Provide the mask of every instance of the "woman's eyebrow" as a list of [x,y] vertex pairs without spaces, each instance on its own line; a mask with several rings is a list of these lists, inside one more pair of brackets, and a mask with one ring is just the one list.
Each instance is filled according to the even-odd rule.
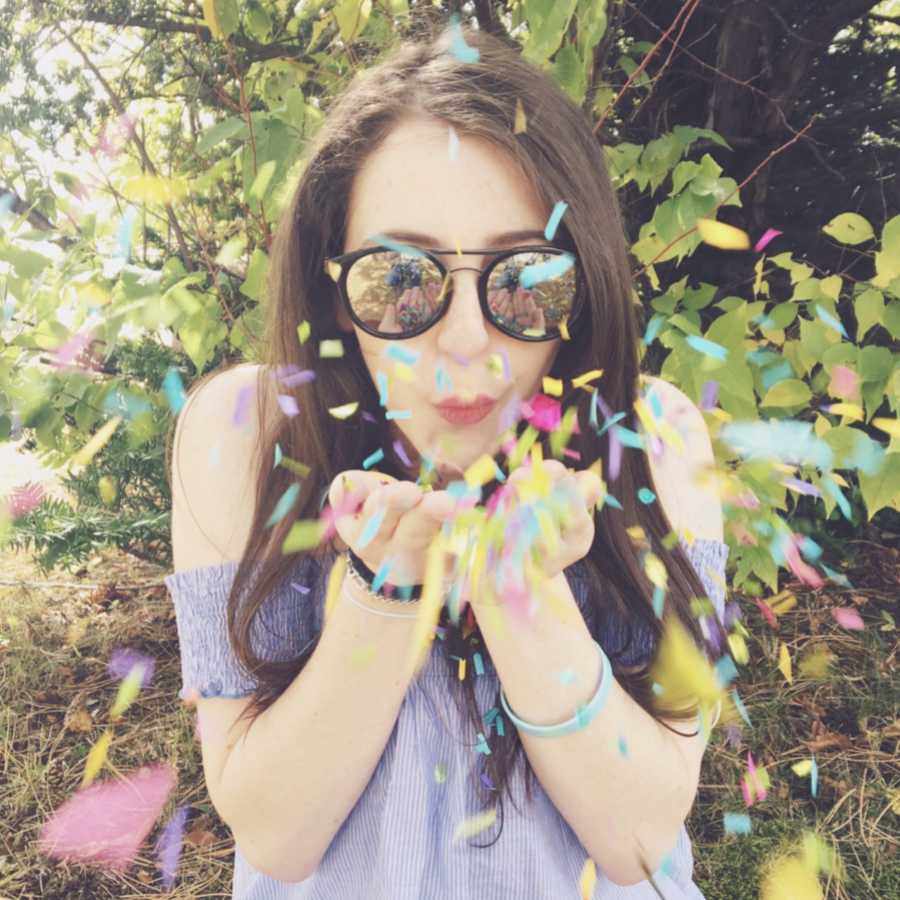
[[[492,247],[517,243],[521,241],[537,238],[544,239],[544,231],[540,229],[525,229],[500,233],[489,238],[485,246]],[[439,242],[433,236],[419,232],[394,229],[396,230],[384,230],[374,233],[396,240],[422,246],[436,247]],[[371,244],[377,243],[368,238],[364,243]]]

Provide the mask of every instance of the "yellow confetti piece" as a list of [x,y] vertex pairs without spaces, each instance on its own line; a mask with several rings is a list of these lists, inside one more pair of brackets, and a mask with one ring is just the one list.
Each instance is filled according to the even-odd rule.
[[743,635],[736,633],[732,633],[727,636],[727,641],[731,655],[738,664],[745,665],[749,660],[749,652]]
[[466,658],[460,658],[458,668],[458,681],[465,681],[466,671]]
[[435,637],[435,627],[439,620],[441,609],[444,603],[444,584],[446,565],[443,535],[439,532],[427,548],[425,572],[419,604],[419,614],[416,620],[410,646],[408,663],[411,665],[414,676],[418,673],[427,660]]
[[760,900],[824,900],[824,896],[816,871],[798,856],[787,856],[773,863],[765,875],[761,886]]
[[301,345],[304,344],[311,334],[311,325],[307,320],[303,320],[297,327],[298,338]]
[[488,828],[496,821],[497,814],[496,807],[466,819],[457,825],[452,839],[452,843],[456,844],[459,840],[476,835]]
[[824,678],[827,674],[830,667],[834,659],[834,655],[827,646],[818,646],[807,652],[799,662],[798,667],[801,674],[806,677],[813,678]]
[[900,438],[900,422],[897,418],[875,417],[871,421],[872,424],[892,437]]
[[527,128],[527,123],[526,116],[523,105],[520,98],[517,98],[516,103],[514,123],[514,133],[517,134],[525,132]]
[[113,720],[119,717],[131,704],[136,698],[140,691],[145,672],[145,666],[136,663],[120,683],[116,698],[108,713]]
[[112,733],[108,728],[90,750],[86,759],[85,769],[81,785],[82,787],[86,787],[90,785],[102,767],[106,759],[108,750],[112,739]]
[[559,327],[560,333],[562,340],[566,341],[570,341],[571,339],[568,329],[568,317],[566,317],[560,322]]
[[596,870],[596,865],[592,859],[588,858],[585,862],[580,875],[579,884],[581,900],[589,900],[593,897],[597,879]]
[[327,584],[323,615],[324,623],[328,622],[332,611],[335,607],[339,596],[348,565],[347,558],[345,554],[339,554],[331,568]]
[[746,232],[728,224],[710,219],[700,218],[696,224],[701,238],[705,243],[723,250],[745,250],[750,248],[750,239]]
[[667,586],[667,571],[663,562],[657,555],[651,552],[647,552],[644,556],[644,571],[648,578],[654,586],[665,589]]
[[77,645],[86,633],[89,621],[89,618],[81,618],[70,623],[66,631],[65,644],[72,646]]
[[374,642],[370,643],[361,647],[355,648],[350,657],[350,665],[353,670],[359,670],[364,669],[371,665],[375,658],[377,653],[377,648]]
[[786,643],[780,643],[778,667],[781,672],[788,683],[792,684],[793,679],[792,668],[792,663]]
[[484,454],[480,458],[470,465],[464,474],[464,478],[468,486],[476,486],[480,487],[494,479],[496,474],[495,462],[491,456]]
[[359,401],[352,401],[352,402],[335,407],[329,407],[328,412],[335,418],[343,420],[348,418],[356,412],[359,406]]
[[863,420],[864,416],[863,412],[857,404],[842,402],[831,404],[828,411],[832,414],[836,415],[847,416],[855,421],[859,421]]
[[791,767],[794,773],[801,777],[804,777],[809,775],[812,769],[812,760],[806,759],[807,760],[802,760],[792,765]]
[[659,436],[667,446],[672,448],[682,455],[686,452],[684,441],[680,433],[668,422],[664,420],[657,420],[656,425]]
[[338,282],[341,274],[341,264],[331,260],[326,260],[324,266],[325,272],[336,282]]
[[321,358],[339,358],[344,356],[344,348],[342,340],[338,339],[328,339],[320,341],[319,348],[319,354]]
[[562,396],[563,390],[563,381],[558,379],[547,376],[542,378],[542,389],[544,393],[553,396],[558,397]]
[[102,476],[98,481],[98,489],[102,502],[106,505],[111,505],[115,500],[118,492],[117,489],[116,480],[109,476]]
[[[602,375],[604,370],[600,369],[596,369],[583,373],[572,380],[573,387],[585,388],[590,382],[600,378]],[[588,388],[588,392],[592,392],[592,388]]]
[[447,769],[446,765],[442,763],[438,763],[435,767],[434,774],[435,781],[440,784],[444,783],[447,778]]
[[775,616],[781,615],[794,608],[797,604],[797,599],[795,595],[789,591],[783,591],[766,601],[770,609]]
[[324,525],[319,519],[306,519],[294,522],[282,545],[282,553],[287,554],[316,547],[320,544]]
[[651,676],[662,688],[662,695],[665,705],[674,709],[690,708],[698,704],[706,721],[724,693],[714,668],[678,619],[673,617],[666,620],[663,635],[660,641],[658,652],[651,669]]
[[118,426],[124,419],[120,416],[116,416],[105,423],[90,439],[85,446],[75,453],[71,459],[70,464],[78,466],[87,466],[98,452],[103,448],[110,439]]
[[634,544],[643,545],[647,543],[647,538],[646,533],[642,526],[638,525],[634,525],[626,528],[626,532]]
[[410,366],[397,360],[393,365],[392,374],[401,380],[411,384],[416,378],[416,374]]

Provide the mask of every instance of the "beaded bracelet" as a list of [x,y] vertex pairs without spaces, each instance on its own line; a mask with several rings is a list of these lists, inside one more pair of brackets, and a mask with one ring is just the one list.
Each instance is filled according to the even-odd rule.
[[586,727],[602,709],[607,701],[613,678],[609,660],[599,643],[594,641],[601,659],[601,671],[599,683],[596,692],[586,705],[577,708],[575,716],[559,724],[547,726],[539,726],[528,723],[516,716],[509,707],[505,694],[501,687],[501,702],[507,715],[519,730],[529,734],[541,737],[558,737],[578,731]]
[[380,590],[375,590],[372,586],[376,576],[349,546],[347,550],[348,564],[348,573],[361,588],[369,595],[383,602],[406,605],[421,599],[422,585],[415,585],[410,588],[404,587],[397,589],[403,593],[400,597],[388,596]]

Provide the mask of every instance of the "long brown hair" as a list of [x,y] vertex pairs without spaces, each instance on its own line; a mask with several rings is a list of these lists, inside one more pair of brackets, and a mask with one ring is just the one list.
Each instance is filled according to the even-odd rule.
[[[577,250],[589,309],[558,354],[549,375],[564,381],[563,408],[577,405],[579,428],[567,446],[579,453],[578,469],[602,459],[602,477],[609,479],[609,439],[588,426],[592,394],[571,384],[571,378],[592,369],[603,369],[601,396],[611,409],[631,411],[639,391],[638,331],[624,228],[601,148],[584,113],[541,71],[521,58],[516,45],[463,25],[464,41],[479,51],[479,62],[463,62],[452,52],[449,31],[401,42],[379,63],[359,72],[346,90],[333,101],[308,151],[298,186],[279,223],[270,255],[267,325],[262,362],[258,393],[261,426],[252,531],[229,597],[229,630],[233,648],[242,666],[259,681],[246,715],[253,720],[279,697],[314,652],[317,639],[293,660],[272,662],[256,655],[250,639],[252,623],[274,590],[284,585],[297,560],[280,549],[295,520],[318,518],[320,494],[339,472],[356,468],[379,447],[386,452],[379,469],[404,480],[412,477],[392,448],[389,426],[355,338],[337,329],[335,284],[324,269],[324,259],[342,252],[351,186],[356,172],[394,126],[409,113],[424,113],[452,125],[458,133],[490,140],[515,160],[549,208],[560,198],[568,204],[558,235]],[[606,504],[595,516],[595,540],[584,561],[590,604],[598,622],[620,621],[628,631],[642,627],[657,641],[668,616],[676,616],[699,642],[703,640],[689,609],[690,598],[705,596],[705,588],[677,542],[672,546],[673,529],[658,503],[641,505],[636,498],[641,487],[654,488],[646,453],[625,451],[617,479],[607,485],[623,509]],[[517,757],[524,757],[530,801],[534,774],[512,725],[489,739],[491,754],[478,754],[493,788],[476,778],[487,806],[498,799],[501,832],[504,788],[516,805],[510,782]],[[471,665],[464,681],[458,682],[456,658],[465,653],[461,618],[457,628],[444,617],[444,646],[455,695],[463,694],[474,733],[486,731],[476,701]],[[663,712],[652,690],[648,664],[626,666],[624,653],[611,653],[615,675],[636,702],[658,719]],[[276,443],[286,457],[309,468],[292,511],[273,526],[266,525],[284,491],[297,482],[296,467],[272,466]],[[653,586],[643,570],[642,555],[647,548],[661,558],[669,573],[663,621],[652,610]],[[278,386],[277,393],[295,395],[299,414],[286,417],[276,403],[276,376],[288,371],[315,369],[315,380],[296,387]],[[324,360],[316,355],[320,339],[342,338],[344,357]],[[345,420],[334,418],[327,409],[358,399],[361,411]],[[514,132],[517,101],[522,102],[527,129]],[[323,562],[333,558],[333,547],[323,545],[309,552]],[[311,324],[311,338],[301,344],[296,329],[304,319]],[[641,525],[647,542],[633,541],[625,529]],[[546,435],[540,435],[545,459],[553,455]],[[211,373],[193,384],[191,392],[210,377]],[[494,460],[502,467],[506,461],[500,452]]]

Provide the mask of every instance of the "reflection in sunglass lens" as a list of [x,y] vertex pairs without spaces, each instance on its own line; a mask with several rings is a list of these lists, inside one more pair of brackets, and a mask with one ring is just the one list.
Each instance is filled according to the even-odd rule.
[[[452,293],[452,284],[429,258],[385,250],[369,254],[358,259],[349,269],[346,285],[347,293],[355,315],[370,329],[381,334],[401,335],[423,330],[436,319],[448,294]],[[493,268],[487,280],[488,306],[497,324],[508,331],[528,337],[557,336],[561,322],[571,317],[576,293],[574,258],[569,254],[544,251],[528,251],[502,258]]]

